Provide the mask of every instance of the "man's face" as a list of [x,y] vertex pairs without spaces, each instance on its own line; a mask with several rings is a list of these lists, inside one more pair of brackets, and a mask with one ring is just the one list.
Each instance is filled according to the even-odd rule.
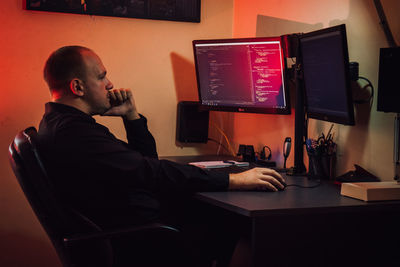
[[90,51],[83,51],[82,54],[84,58],[86,65],[86,77],[84,81],[85,91],[83,98],[88,105],[91,115],[95,115],[102,114],[112,107],[111,106],[108,94],[108,90],[112,89],[113,85],[106,76],[106,70],[101,61],[99,57],[94,53]]

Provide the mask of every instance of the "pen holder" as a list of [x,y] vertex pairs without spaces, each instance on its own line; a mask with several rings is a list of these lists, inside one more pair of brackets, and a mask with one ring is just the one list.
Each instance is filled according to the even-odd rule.
[[335,175],[336,153],[328,154],[321,154],[317,155],[309,153],[308,152],[309,160],[309,168],[308,177],[312,179],[321,179],[330,180],[334,179]]

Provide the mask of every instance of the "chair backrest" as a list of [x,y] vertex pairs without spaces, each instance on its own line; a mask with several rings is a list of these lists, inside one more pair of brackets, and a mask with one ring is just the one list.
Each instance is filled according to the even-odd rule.
[[[37,139],[37,132],[34,127],[30,127],[25,130],[18,133],[9,147],[9,157],[12,168],[23,191],[37,217],[53,244],[60,259],[64,266],[111,266],[111,259],[110,245],[106,243],[99,244],[99,241],[90,250],[86,244],[83,248],[71,248],[66,246],[63,241],[65,237],[81,233],[92,233],[100,231],[99,227],[81,214],[75,211],[62,203],[58,197],[51,180],[46,170],[45,164],[41,159]],[[88,264],[96,261],[100,261],[95,264]],[[99,255],[99,249],[101,252],[104,255]],[[92,249],[95,246],[96,252]],[[97,253],[97,257],[92,255]]]

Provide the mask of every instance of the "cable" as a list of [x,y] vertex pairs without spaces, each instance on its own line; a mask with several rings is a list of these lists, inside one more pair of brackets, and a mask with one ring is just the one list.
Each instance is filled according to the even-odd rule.
[[207,139],[210,141],[212,141],[218,144],[223,148],[229,153],[231,153],[231,151],[227,148],[220,142],[214,139],[210,138]]
[[287,184],[286,187],[292,186],[302,188],[315,188],[321,185],[321,179],[320,181],[319,179],[315,181],[318,182],[314,185],[309,186],[305,186],[297,184]]
[[[270,160],[272,156],[272,152],[269,146],[264,146],[262,149],[262,150],[260,154],[260,158],[263,160]],[[269,151],[269,155],[267,156],[266,157],[265,149],[266,147]]]
[[287,161],[287,157],[284,157],[283,169],[287,169],[286,164]]
[[211,122],[215,127],[224,137],[228,145],[230,152],[233,155],[231,156],[236,156],[236,155],[233,148],[232,147],[229,141],[229,140],[226,135],[223,131],[218,125],[213,122]]
[[391,31],[387,21],[386,16],[385,14],[380,0],[374,0],[374,2],[380,21],[380,23],[382,27],[390,47],[395,47],[397,46]]
[[374,88],[372,84],[367,78],[359,76],[359,77],[357,78],[362,79],[368,82],[368,84],[363,88],[370,87],[371,89],[371,93],[369,97],[367,98],[369,99],[359,100],[354,100],[354,103],[359,104],[363,104],[368,103],[372,100],[373,101],[374,92]]
[[[218,143],[220,144],[218,147],[217,151],[217,155],[219,155],[221,150],[222,145],[223,137],[224,136],[220,135]],[[229,153],[230,153],[229,149],[228,152]]]
[[212,122],[212,123],[216,128],[224,137],[228,145],[228,147],[230,151],[230,152],[234,157],[235,155],[235,153],[229,141],[229,140],[226,135],[220,127],[216,124]]

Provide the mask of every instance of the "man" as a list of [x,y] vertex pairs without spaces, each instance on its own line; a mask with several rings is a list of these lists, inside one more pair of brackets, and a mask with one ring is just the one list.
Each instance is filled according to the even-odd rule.
[[[171,207],[172,199],[185,199],[196,191],[251,190],[261,190],[276,191],[283,186],[284,179],[274,170],[263,168],[257,168],[236,174],[224,174],[217,172],[209,172],[193,166],[177,164],[169,161],[158,160],[154,138],[148,130],[146,118],[138,113],[131,90],[127,89],[115,89],[106,76],[107,72],[100,59],[91,49],[78,46],[67,46],[59,49],[51,54],[46,63],[44,70],[44,77],[50,89],[52,101],[46,104],[45,113],[39,127],[39,139],[44,160],[61,199],[84,214],[105,229],[167,219]],[[107,128],[95,122],[92,115],[120,116],[123,120],[127,135],[128,143],[116,139]]]

